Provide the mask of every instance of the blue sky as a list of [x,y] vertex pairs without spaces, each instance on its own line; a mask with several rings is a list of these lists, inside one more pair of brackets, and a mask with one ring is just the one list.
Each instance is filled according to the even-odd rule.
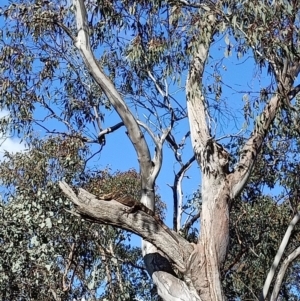
[[[270,84],[270,79],[265,70],[262,73],[255,68],[255,63],[251,53],[238,60],[235,53],[227,58],[224,57],[224,51],[226,47],[225,39],[225,35],[220,37],[215,42],[211,50],[210,57],[207,64],[205,75],[205,82],[209,83],[217,65],[220,67],[222,78],[222,85],[223,93],[220,102],[223,109],[223,116],[216,114],[211,116],[214,118],[216,126],[213,133],[217,139],[230,135],[238,134],[243,129],[246,138],[253,127],[253,119],[244,129],[243,107],[246,95],[254,96],[258,96],[260,90]],[[123,127],[115,132],[106,136],[106,144],[99,157],[94,158],[88,163],[92,166],[96,166],[100,169],[104,169],[108,167],[113,171],[119,170],[125,171],[131,168],[139,169],[136,153],[126,134],[126,129]],[[174,172],[178,171],[179,167],[175,162],[173,153],[168,146],[164,146],[164,157],[162,169],[157,180],[158,192],[167,206],[166,224],[172,227],[172,219],[173,207],[172,192],[169,186],[173,184],[174,178]],[[183,182],[184,201],[188,200],[199,187],[201,177],[199,168],[195,161],[191,168],[189,169]],[[0,157],[3,150],[14,152],[19,151],[24,151],[25,146],[20,140],[15,137],[3,137],[0,143]],[[103,126],[104,128],[112,126],[120,122],[120,119],[114,111],[106,112],[105,120]],[[186,118],[176,130],[176,136],[179,142],[188,130],[188,121]],[[192,151],[189,138],[187,139],[183,157],[185,163],[192,155]],[[180,92],[176,94],[177,100],[185,107],[186,100],[184,92]],[[43,138],[44,132],[41,128],[37,128],[37,133]],[[153,155],[154,143],[149,140],[149,147]],[[97,131],[91,126],[91,134],[97,135]],[[6,110],[0,113],[0,118],[7,115]],[[135,239],[130,242],[139,245],[140,240]],[[229,138],[225,138],[218,141],[225,144]],[[9,2],[6,0],[2,0],[0,6]],[[3,27],[3,20],[0,16],[0,27]],[[185,75],[182,75],[182,82],[185,83]],[[262,108],[260,106],[256,113],[260,112]],[[42,113],[38,109],[36,114]],[[94,146],[95,150],[99,145]]]
[[[212,115],[215,121],[212,134],[218,139],[227,135],[236,134],[243,129],[248,131],[252,129],[253,123],[248,123],[247,128],[243,128],[244,119],[242,113],[242,108],[244,103],[243,98],[248,92],[259,94],[260,89],[269,84],[269,78],[264,72],[260,73],[255,67],[254,61],[251,53],[238,61],[234,52],[229,58],[224,58],[224,51],[226,48],[225,35],[218,38],[214,44],[207,65],[205,74],[206,80],[206,84],[210,82],[216,66],[220,67],[223,85],[222,84],[223,93],[220,102],[224,111],[219,114]],[[126,129],[123,127],[117,131],[106,136],[106,144],[99,157],[96,157],[90,161],[91,166],[96,164],[100,170],[109,167],[112,171],[119,170],[124,171],[132,168],[139,169],[135,151],[126,134]],[[172,185],[174,180],[174,172],[179,170],[179,166],[175,163],[173,152],[165,145],[163,165],[157,181],[158,191],[168,206],[167,224],[171,226],[173,208],[172,199],[172,192],[168,185]],[[200,172],[196,162],[187,172],[187,177],[183,182],[183,191],[185,199],[188,199],[198,188],[200,181]],[[21,151],[25,148],[24,144],[14,137],[10,137],[5,139],[1,145],[0,152],[4,150],[11,151]],[[115,112],[106,112],[105,120],[103,126],[108,127],[121,121]],[[188,130],[188,121],[186,118],[176,130],[176,136],[179,142]],[[192,151],[189,139],[187,139],[185,149],[183,153],[184,162],[188,160],[192,155]],[[177,100],[185,107],[186,100],[184,92],[178,92],[176,95]],[[37,132],[40,136],[44,136],[44,132],[41,128],[37,128]],[[150,141],[149,147],[153,155],[154,143]],[[90,129],[92,134],[97,135],[97,133],[92,126]],[[0,116],[8,114],[6,111],[1,111]],[[182,83],[184,84],[186,75],[182,75]],[[221,139],[219,143],[226,143],[227,139]],[[3,26],[3,19],[0,18],[0,27]],[[38,109],[36,115],[43,114]],[[2,5],[9,2],[6,0],[2,1]],[[57,129],[57,125],[51,123],[51,125]]]
[[[0,160],[3,156],[4,150],[7,151],[14,153],[15,152],[24,151],[26,148],[24,144],[18,139],[16,137],[12,137],[9,135],[5,135],[1,137],[0,138]],[[4,110],[5,111],[0,111],[0,118],[9,118],[9,112]],[[4,24],[3,19],[4,18],[0,17],[0,31]],[[0,6],[8,4],[8,0],[1,0],[1,2]]]

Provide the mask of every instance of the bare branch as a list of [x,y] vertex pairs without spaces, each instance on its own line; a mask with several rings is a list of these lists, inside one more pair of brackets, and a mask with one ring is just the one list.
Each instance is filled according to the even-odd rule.
[[200,87],[199,87],[202,82],[201,78],[204,70],[204,64],[206,60],[208,52],[208,48],[201,44],[199,46],[199,50],[194,59],[191,63],[191,67],[189,73],[187,81],[187,91],[188,99],[187,103],[190,126],[191,135],[193,148],[196,155],[200,155],[202,149],[204,149],[207,142],[211,138],[207,124],[206,103]]
[[155,151],[155,155],[153,159],[154,165],[151,176],[153,180],[154,181],[157,176],[158,175],[162,165],[163,152],[162,149],[164,142],[166,139],[172,128],[172,125],[169,126],[169,127],[164,130],[161,137],[159,141],[156,145]]
[[85,160],[83,171],[85,169],[89,161],[98,154],[101,153],[101,152],[103,148],[104,144],[101,144],[100,149],[94,153],[89,157]]
[[144,123],[138,120],[137,119],[137,123],[145,129],[148,133],[154,142],[155,144],[155,153],[153,158],[152,161],[154,164],[151,175],[152,180],[153,182],[156,178],[160,170],[162,163],[162,146],[170,132],[172,127],[171,125],[166,129],[163,132],[161,138],[158,138],[160,137],[154,135],[153,131]]
[[183,228],[187,233],[189,229],[200,217],[200,212],[199,212],[193,216],[192,217],[191,219],[187,221]]
[[152,73],[150,71],[146,72],[148,73],[148,75],[154,83],[156,88],[163,98],[167,97],[167,94],[162,90],[157,81],[154,77]]
[[239,133],[234,134],[230,134],[217,138],[216,141],[220,141],[221,140],[235,137],[239,137],[240,139],[241,135],[240,134],[244,131],[243,129],[238,132]]
[[[100,132],[102,131],[101,122],[97,109],[94,105],[93,107],[95,115],[96,121],[99,131]],[[99,138],[99,135],[98,136]]]
[[121,122],[111,127],[109,127],[103,130],[103,128],[98,135],[98,141],[102,141],[104,138],[105,140],[104,136],[109,133],[111,133],[117,130],[121,127],[125,125],[123,124],[125,123]]
[[174,206],[173,223],[173,227],[175,231],[179,230],[181,226],[182,210],[182,190],[181,188],[182,180],[186,172],[191,166],[192,164],[195,160],[195,156],[192,156],[181,168],[175,176],[174,183],[172,188],[173,192]]
[[153,132],[148,126],[148,125],[143,122],[139,120],[137,120],[137,123],[146,130],[149,135],[152,139],[156,146],[156,148],[158,143],[159,145],[159,141],[158,137],[155,136]]
[[179,144],[176,143],[174,136],[170,132],[169,134],[166,138],[166,139],[173,151],[176,159],[180,164],[182,166],[183,164],[181,156],[181,154],[178,150],[182,149],[185,144],[186,139],[190,136],[190,131],[188,131],[184,136]]
[[75,38],[72,33],[71,30],[62,23],[56,20],[53,21],[53,22],[65,31],[65,32],[73,42],[75,42]]
[[52,114],[47,117],[52,117],[65,124],[67,128],[67,129],[72,130],[73,128],[69,123],[57,115],[54,111],[46,102],[42,97],[42,100],[41,101],[43,106]]
[[267,295],[273,278],[276,270],[282,257],[282,256],[287,245],[293,230],[300,218],[300,210],[294,217],[290,223],[283,238],[280,246],[278,250],[272,265],[265,282],[262,293],[260,297],[260,301],[266,300],[265,299]]
[[[182,181],[185,174],[185,173],[191,165],[189,165],[179,176],[176,187],[177,197],[177,206],[175,206],[175,200],[174,203],[174,219],[176,216],[176,228],[173,229],[176,231],[179,229],[180,229],[181,223],[182,214],[183,210],[182,209],[183,205],[182,205],[183,203],[182,198],[183,200],[182,185]],[[176,209],[176,214],[175,212]]]
[[284,261],[278,273],[277,278],[275,282],[274,288],[271,296],[270,301],[275,301],[277,300],[281,285],[287,269],[291,262],[295,260],[299,255],[300,257],[300,247],[298,247],[291,253],[289,255]]

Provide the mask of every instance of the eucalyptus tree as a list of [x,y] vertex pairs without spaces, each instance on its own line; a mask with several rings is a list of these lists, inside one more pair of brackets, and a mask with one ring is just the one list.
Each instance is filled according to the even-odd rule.
[[[74,0],[73,3],[58,1],[17,1],[2,9],[2,13],[7,21],[6,31],[2,37],[1,71],[2,107],[10,111],[10,128],[29,140],[38,125],[47,133],[59,134],[49,120],[61,122],[60,134],[78,139],[85,143],[96,143],[105,148],[105,138],[124,126],[128,137],[134,148],[140,169],[140,203],[135,203],[118,185],[108,194],[100,186],[98,194],[82,189],[76,194],[69,182],[61,181],[60,187],[76,206],[76,213],[95,222],[102,222],[131,231],[142,237],[142,251],[146,268],[158,290],[158,294],[165,300],[226,300],[221,280],[224,263],[229,249],[229,226],[232,203],[242,201],[239,197],[245,187],[268,134],[276,138],[283,119],[298,124],[297,105],[292,101],[300,89],[296,81],[300,70],[298,33],[299,29],[299,5],[297,1],[210,1],[192,2],[183,0],[167,1],[92,1]],[[210,82],[206,74],[212,60],[214,43],[224,39],[226,57],[235,52],[240,59],[252,56],[257,73],[268,74],[268,82],[256,97],[249,97],[253,91],[248,91],[239,105],[247,128],[235,135],[229,132],[226,137],[230,139],[231,152],[221,144],[221,122],[215,117],[219,114],[226,115],[226,108],[231,100],[223,95],[227,80],[221,70],[222,64],[216,64]],[[174,181],[173,233],[152,214],[155,208],[155,184],[163,163],[164,144],[169,144],[180,167]],[[201,171],[201,214],[195,214],[186,224],[182,224],[183,212],[181,189],[182,177],[195,159]],[[198,240],[191,243],[180,234],[181,227],[185,229],[198,218],[200,222]],[[102,127],[103,112],[113,109],[119,115],[119,122],[106,129]],[[283,244],[260,298],[265,300],[273,272],[284,250]],[[189,130],[179,143],[176,130],[188,119]],[[189,141],[194,154],[185,162],[181,156]],[[97,137],[93,139],[87,135],[94,121],[98,127]],[[233,154],[238,144],[239,157],[235,160]],[[271,140],[271,147],[277,145]]]
[[[147,282],[148,276],[142,264],[141,250],[135,246],[130,247],[126,241],[132,239],[129,233],[104,225],[94,224],[69,213],[73,206],[63,195],[56,181],[63,178],[74,185],[83,187],[96,194],[100,182],[102,189],[109,190],[112,185],[121,187],[134,197],[138,194],[138,174],[133,170],[126,172],[118,172],[112,175],[108,171],[104,171],[95,173],[84,169],[85,156],[89,153],[87,149],[80,139],[55,136],[49,137],[44,141],[37,140],[31,142],[30,150],[25,153],[6,154],[7,158],[0,164],[2,189],[0,208],[1,219],[0,226],[0,235],[1,239],[0,250],[0,300],[40,300],[47,301],[76,300],[96,298],[103,300],[131,300],[136,296],[148,300],[154,300],[155,294],[151,293],[151,283]],[[100,287],[106,287],[99,292]]]

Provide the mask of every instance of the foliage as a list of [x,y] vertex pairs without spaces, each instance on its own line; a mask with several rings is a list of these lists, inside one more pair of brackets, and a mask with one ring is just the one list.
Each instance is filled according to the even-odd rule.
[[[275,123],[269,133],[250,180],[239,201],[234,202],[232,206],[230,241],[230,248],[223,272],[224,284],[226,295],[233,301],[237,296],[243,300],[256,298],[263,286],[266,276],[266,267],[271,267],[281,241],[290,222],[294,215],[299,209],[299,200],[297,196],[298,186],[295,181],[299,163],[295,159],[299,151],[297,128],[296,123]],[[286,277],[286,281],[281,290],[281,295],[284,300],[297,300],[299,295],[298,277],[299,271],[299,260],[290,267]],[[299,224],[294,231],[285,256],[295,249],[299,244]],[[283,116],[279,115],[277,120],[281,120]],[[284,112],[280,112],[288,119]],[[288,124],[288,128],[283,125]]]
[[[103,195],[110,193],[120,192],[120,196],[125,196],[129,195],[137,201],[141,200],[140,199],[140,176],[134,169],[124,172],[118,172],[111,174],[106,170],[94,173],[84,186],[85,189],[99,198]],[[164,217],[164,212],[166,205],[160,198],[159,194],[156,194],[156,205],[155,212],[163,221]]]
[[[234,204],[231,229],[231,236],[230,249],[224,271],[224,278],[226,294],[229,298],[234,300],[237,296],[242,299],[254,299],[258,295],[260,290],[264,283],[266,276],[266,267],[271,267],[273,261],[278,249],[280,243],[291,219],[290,208],[285,204],[277,205],[272,198],[261,196],[252,204],[245,202],[241,202]],[[298,245],[299,237],[299,226],[290,243],[287,253],[288,254]],[[286,288],[283,288],[282,293],[285,289],[285,294],[288,295],[290,300],[298,288],[295,285],[293,292],[289,289],[294,285],[290,282],[286,282]],[[294,273],[300,272],[296,267]]]
[[[175,178],[188,169],[190,152],[184,150],[189,137],[186,104],[181,100],[200,89],[205,99],[205,114],[211,136],[224,144],[231,154],[229,168],[233,170],[246,140],[264,121],[264,115],[260,113],[272,95],[279,94],[283,103],[269,131],[264,134],[265,141],[259,154],[254,156],[257,163],[250,178],[249,185],[232,205],[230,238],[231,246],[222,276],[226,294],[230,298],[250,299],[258,295],[290,218],[299,210],[298,176],[299,172],[299,100],[289,103],[294,81],[298,74],[295,62],[299,63],[299,17],[300,3],[296,1],[204,1],[188,5],[186,1],[85,0],[88,12],[89,35],[92,49],[99,65],[113,84],[135,116],[148,142],[162,137],[166,128],[170,130],[166,139],[175,156]],[[0,297],[4,300],[60,300],[95,296],[100,300],[114,299],[131,300],[136,297],[145,300],[157,298],[142,266],[140,250],[127,244],[132,240],[129,233],[104,225],[93,224],[70,213],[75,208],[62,194],[57,184],[61,179],[70,183],[74,189],[83,188],[98,196],[116,190],[137,200],[140,196],[140,175],[134,170],[122,171],[100,170],[98,162],[106,142],[100,135],[106,122],[113,123],[115,111],[102,90],[95,82],[74,45],[77,31],[73,8],[68,1],[18,0],[2,7],[0,13],[4,26],[0,34],[0,109],[9,112],[9,117],[0,119],[0,133],[21,137],[28,147],[27,152],[13,155],[8,153],[0,165],[0,176],[3,189],[1,208],[0,254]],[[259,86],[249,91],[236,90],[226,77],[227,63],[216,50],[219,46],[226,59],[236,54],[241,63],[254,56],[255,72],[259,80],[268,74],[269,84],[259,81]],[[201,45],[211,49],[203,78],[193,86],[196,91],[185,91],[185,78]],[[280,294],[292,300],[299,274],[299,262],[296,261]],[[193,199],[183,205],[183,209],[201,210],[201,193],[197,191]],[[196,242],[198,233],[193,224],[187,224],[184,235],[189,241]],[[156,195],[156,210],[160,217],[164,217],[165,204]],[[298,245],[299,234],[295,233],[285,255]],[[239,93],[240,99],[233,99],[231,104],[226,92]],[[223,132],[232,127],[239,133],[221,137]],[[231,110],[231,106],[240,108],[242,118]],[[152,153],[156,153],[157,145],[150,144]],[[263,191],[272,189],[272,197]]]
[[[45,141],[37,140],[30,151],[23,154],[8,155],[1,165],[1,178],[4,197],[1,204],[0,295],[2,300],[61,300],[93,296],[97,295],[98,300],[110,300],[110,296],[117,296],[123,300],[132,300],[134,296],[138,295],[146,301],[149,296],[151,287],[147,284],[148,276],[144,270],[139,249],[128,245],[132,235],[108,226],[93,224],[70,213],[74,206],[63,196],[56,182],[63,178],[73,181],[75,186],[83,185],[84,181],[92,183],[96,181],[93,175],[83,171],[83,159],[86,155],[86,151],[81,141],[77,139],[70,139],[56,136]],[[101,183],[101,187],[109,189],[113,182],[120,183],[119,179],[123,179],[123,183],[133,193],[137,193],[137,172],[133,171],[123,173],[119,171],[116,176],[112,176],[106,171],[102,172],[102,179],[106,178],[108,183]]]

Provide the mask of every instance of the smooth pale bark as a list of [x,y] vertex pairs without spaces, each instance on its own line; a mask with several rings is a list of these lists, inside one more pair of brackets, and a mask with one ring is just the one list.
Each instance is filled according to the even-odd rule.
[[[272,281],[275,274],[275,272],[279,265],[279,263],[282,257],[288,243],[293,230],[295,226],[298,222],[300,218],[300,212],[297,212],[297,213],[292,220],[289,225],[283,238],[279,248],[275,257],[272,265],[265,282],[262,293],[259,300],[264,301],[267,296]],[[276,283],[279,283],[280,283],[279,288],[277,284],[276,288],[274,288],[272,295],[272,296],[276,296],[277,299],[277,297],[283,277],[285,273],[286,267],[283,274],[281,270],[281,272],[279,272],[278,277],[280,274],[279,280],[277,279]],[[281,268],[282,270],[285,265],[284,263]],[[293,257],[293,255],[289,255],[289,257]],[[275,300],[275,297],[272,298],[270,299]]]
[[221,285],[220,268],[224,261],[227,251],[229,236],[229,219],[228,200],[229,196],[228,187],[226,181],[226,176],[228,172],[228,154],[222,147],[215,143],[210,135],[207,120],[209,118],[204,97],[201,90],[202,77],[209,48],[203,44],[200,44],[192,62],[187,82],[187,104],[191,135],[192,144],[196,158],[202,172],[202,207],[200,232],[200,238],[195,250],[196,255],[190,271],[195,286],[202,300],[224,300],[223,290]]
[[[149,209],[154,210],[155,195],[154,190],[156,178],[160,170],[162,161],[162,146],[167,134],[170,129],[166,130],[163,134],[161,138],[156,137],[151,133],[149,133],[154,140],[156,148],[154,157],[151,160],[150,152],[144,136],[141,131],[138,122],[135,118],[109,78],[106,76],[95,58],[90,46],[89,35],[89,31],[86,8],[83,0],[74,0],[73,2],[75,9],[77,28],[78,31],[77,36],[74,40],[75,45],[80,52],[84,62],[94,79],[102,89],[110,102],[119,115],[127,130],[130,139],[136,151],[140,167],[141,179],[141,203],[148,207]],[[148,270],[158,272],[163,271],[167,272],[163,279],[167,278],[168,273],[171,269],[171,265],[161,264],[157,266],[155,260],[147,260]],[[143,241],[143,254],[155,258],[157,250],[152,244],[147,241]],[[160,283],[158,277],[156,283],[160,287],[160,291],[164,292],[164,297],[169,294],[165,287],[165,283]],[[101,211],[97,213],[101,216]],[[167,258],[163,260],[167,263]],[[174,276],[169,274],[170,278]],[[192,300],[190,299],[181,299],[184,300]]]
[[[220,273],[227,253],[229,237],[229,212],[230,202],[236,198],[246,184],[267,132],[279,108],[282,104],[277,93],[272,97],[257,121],[253,132],[241,151],[240,160],[232,172],[228,170],[229,154],[221,145],[216,142],[210,134],[208,105],[202,91],[202,78],[210,45],[214,32],[206,32],[205,41],[198,41],[198,45],[190,45],[194,52],[191,54],[190,67],[186,84],[187,106],[193,151],[202,173],[202,207],[200,233],[198,244],[193,246],[178,235],[178,244],[153,218],[142,211],[138,211],[133,214],[124,215],[124,206],[116,201],[99,200],[81,189],[81,194],[77,196],[65,183],[61,183],[61,187],[65,193],[77,206],[77,211],[82,216],[96,222],[102,222],[129,230],[143,237],[142,249],[146,267],[154,282],[157,286],[159,295],[166,301],[185,300],[220,301],[225,299],[221,283]],[[126,128],[130,139],[136,151],[141,170],[142,190],[141,202],[153,211],[155,198],[154,189],[155,181],[161,167],[162,159],[162,146],[168,134],[170,128],[165,131],[161,138],[155,136],[146,126],[138,122],[113,84],[104,73],[94,56],[90,46],[88,30],[87,14],[83,0],[74,0],[78,34],[74,42],[81,54],[87,68],[119,115]],[[214,28],[215,22],[214,16],[207,7],[205,13],[199,13],[203,19],[201,28]],[[153,158],[151,159],[149,148],[139,126],[144,127],[154,141],[156,150]],[[183,278],[178,279],[172,264],[183,273]],[[293,82],[285,82],[284,91],[291,91]],[[293,78],[299,73],[299,65],[292,70]],[[200,33],[194,40],[202,38]],[[276,66],[276,70],[280,73],[280,66]],[[176,227],[181,223],[175,219]]]
[[151,216],[140,210],[134,213],[125,213],[127,207],[114,200],[102,200],[82,189],[79,190],[79,194],[77,196],[67,183],[61,181],[60,186],[63,191],[72,201],[76,206],[76,214],[80,214],[82,217],[97,223],[104,223],[119,227],[137,234],[150,242],[146,245],[144,240],[142,248],[145,264],[150,275],[157,286],[160,295],[165,300],[180,300],[184,301],[195,300],[201,300],[190,281],[185,282],[177,278],[176,274],[172,268],[171,263],[178,269],[185,272],[185,264],[193,251],[193,246],[180,236],[174,232],[178,242],[174,241],[174,238]]
[[[191,140],[194,152],[202,173],[202,205],[200,233],[200,238],[196,248],[197,252],[194,264],[197,268],[191,267],[192,278],[202,300],[225,300],[221,284],[220,271],[227,253],[229,238],[229,205],[239,194],[245,186],[255,163],[266,135],[274,119],[279,108],[282,104],[279,94],[275,94],[266,105],[262,113],[257,119],[254,130],[242,149],[239,161],[233,171],[228,171],[229,153],[210,136],[208,104],[202,92],[202,79],[210,44],[208,34],[206,34],[206,43],[202,42],[195,47],[186,86],[188,112],[191,134]],[[285,90],[290,92],[293,82],[289,80],[286,84]],[[291,72],[293,74],[298,73],[300,68],[293,66]],[[215,20],[209,16],[208,20],[211,26]],[[277,68],[278,72],[284,72]]]
[[288,267],[296,258],[300,256],[300,247],[298,247],[285,259],[277,275],[277,278],[275,282],[273,291],[271,296],[270,301],[276,301],[280,290],[283,279],[286,273],[286,271]]

